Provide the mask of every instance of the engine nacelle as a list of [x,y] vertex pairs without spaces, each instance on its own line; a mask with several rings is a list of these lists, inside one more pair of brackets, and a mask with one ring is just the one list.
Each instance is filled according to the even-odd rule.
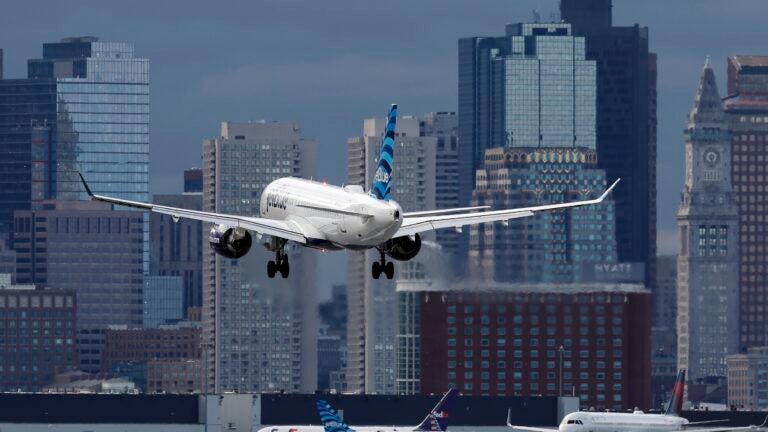
[[387,255],[396,260],[403,261],[407,261],[413,259],[419,252],[421,248],[421,239],[418,233],[413,236],[413,238],[406,236],[400,237],[388,240],[384,245],[384,250]]
[[211,229],[208,240],[211,247],[216,253],[224,257],[232,259],[237,259],[242,257],[248,253],[252,245],[252,238],[249,232],[242,228],[236,228],[220,225],[214,225]]

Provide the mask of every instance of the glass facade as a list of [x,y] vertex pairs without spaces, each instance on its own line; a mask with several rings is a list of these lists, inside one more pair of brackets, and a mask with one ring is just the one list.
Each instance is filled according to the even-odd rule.
[[182,320],[184,316],[183,303],[183,279],[179,276],[145,276],[144,280],[143,299],[143,326],[146,328],[155,328],[162,324],[174,323]]
[[511,54],[497,57],[494,61],[503,62],[504,76],[504,131],[507,146],[530,147],[582,147],[594,149],[596,137],[596,69],[594,61],[585,60],[585,40],[581,37],[572,37],[568,24],[518,24],[516,32],[520,34],[511,37]]
[[[77,174],[81,171],[93,192],[131,200],[149,202],[149,59],[135,58],[133,44],[116,42],[100,42],[94,37],[64,39],[58,43],[46,43],[43,47],[43,58],[28,60],[28,74],[30,79],[55,79],[55,125],[50,146],[50,188],[53,198],[66,200],[88,199]],[[149,253],[148,216],[146,216],[144,234],[144,273],[148,272]]]

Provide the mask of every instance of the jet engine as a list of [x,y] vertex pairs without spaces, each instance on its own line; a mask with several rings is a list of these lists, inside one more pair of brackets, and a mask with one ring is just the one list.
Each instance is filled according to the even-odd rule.
[[408,261],[415,257],[419,252],[421,248],[421,239],[418,233],[413,236],[414,237],[408,236],[399,237],[386,241],[383,248],[387,255],[396,260],[403,261]]
[[222,225],[214,225],[211,229],[208,240],[211,247],[216,253],[224,257],[232,259],[237,259],[242,257],[248,253],[252,245],[252,238],[249,232],[242,228],[235,228]]

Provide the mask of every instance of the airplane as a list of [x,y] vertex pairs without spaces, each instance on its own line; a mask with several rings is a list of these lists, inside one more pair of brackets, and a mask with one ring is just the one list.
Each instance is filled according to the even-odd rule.
[[262,428],[257,432],[405,432],[409,431],[416,432],[446,432],[448,425],[449,413],[458,395],[457,389],[449,389],[419,425],[412,428],[408,427],[400,428],[392,426],[381,426],[351,427],[344,423],[338,414],[329,403],[323,400],[316,401],[318,412],[323,426],[275,426]]
[[290,271],[288,256],[285,251],[286,244],[290,242],[306,247],[324,250],[364,250],[375,248],[379,251],[379,260],[372,263],[371,274],[377,280],[383,272],[389,280],[394,276],[394,265],[387,257],[400,261],[412,260],[421,250],[421,233],[439,229],[452,228],[460,232],[463,226],[493,222],[507,223],[511,219],[533,216],[539,212],[558,210],[601,203],[620,180],[617,180],[599,197],[586,200],[515,209],[487,210],[490,206],[480,206],[412,212],[404,212],[400,205],[391,198],[397,112],[397,105],[393,104],[389,111],[376,172],[371,186],[367,193],[358,184],[340,187],[301,178],[287,177],[275,180],[265,187],[260,199],[260,217],[235,215],[191,210],[97,195],[92,192],[82,174],[78,173],[90,199],[170,215],[176,222],[180,217],[213,223],[208,240],[211,247],[216,253],[226,258],[237,259],[248,253],[253,243],[252,231],[259,241],[264,234],[270,238],[263,245],[268,250],[275,253],[275,259],[267,262],[267,276],[273,279],[278,272],[286,279]]
[[768,424],[768,416],[761,425],[755,425],[743,427],[697,427],[705,424],[727,422],[727,419],[696,422],[690,422],[681,416],[685,382],[685,370],[681,369],[678,373],[670,402],[664,414],[649,414],[636,410],[632,413],[580,411],[568,414],[562,420],[558,428],[546,428],[511,425],[511,410],[508,411],[507,426],[518,432],[623,432],[673,432],[685,430],[699,432],[731,432],[748,431],[765,428]]

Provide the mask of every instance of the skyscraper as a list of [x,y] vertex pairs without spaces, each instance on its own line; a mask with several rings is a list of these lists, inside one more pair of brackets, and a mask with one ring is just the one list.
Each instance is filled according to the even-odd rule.
[[[149,200],[149,59],[134,57],[134,46],[130,43],[100,42],[94,37],[63,38],[60,42],[43,44],[43,58],[28,60],[28,78],[24,80],[0,80],[0,98],[4,102],[0,111],[0,162],[4,174],[0,197],[0,231],[11,232],[12,211],[29,209],[31,202],[53,199],[87,199],[76,172],[85,174],[94,192],[143,201]],[[144,236],[144,272],[148,271],[148,216],[145,216]]]
[[731,163],[733,190],[739,210],[739,263],[740,280],[739,343],[741,348],[768,346],[768,322],[764,318],[768,305],[768,220],[765,214],[768,209],[765,200],[768,189],[768,171],[765,164],[768,160],[768,101],[765,96],[768,92],[768,56],[747,56],[729,56],[727,69],[728,95],[725,101],[726,116],[731,133],[733,157]]
[[[156,213],[150,213],[150,221],[151,237],[150,274],[160,276],[180,276],[183,281],[183,313],[186,318],[189,308],[199,308],[202,304],[202,266],[203,226],[201,222],[189,219],[181,219],[174,221],[172,216]],[[195,210],[202,210],[202,171],[198,169],[184,170],[185,193],[181,194],[163,194],[154,196],[154,203],[164,205]]]
[[560,0],[561,19],[572,25],[573,34],[586,38],[586,59],[595,61],[597,70],[596,135],[597,163],[599,168],[605,171],[609,182],[621,177],[622,183],[613,193],[616,216],[616,232],[617,254],[620,262],[645,262],[646,285],[652,288],[655,276],[656,238],[656,55],[649,52],[649,35],[647,26],[612,26],[612,0]]
[[[317,307],[315,277],[315,251],[289,246],[285,251],[290,255],[292,272],[290,279],[268,279],[266,273],[267,261],[274,258],[254,240],[254,246],[246,256],[236,261],[217,256],[206,243],[203,255],[203,366],[205,373],[204,387],[209,391],[268,392],[273,391],[310,392],[315,390],[317,375]],[[315,174],[317,143],[302,137],[298,124],[291,122],[261,122],[247,123],[223,122],[219,138],[203,141],[203,210],[244,215],[258,215],[261,192],[272,181],[282,177],[291,176],[310,178]],[[209,224],[203,224],[205,230],[211,229]]]
[[[347,285],[348,289],[347,369],[348,391],[384,394],[394,394],[396,374],[397,295],[395,290],[396,280],[372,279],[370,272],[372,262],[378,259],[378,251],[349,252]],[[393,174],[392,197],[408,212],[432,209],[435,205],[436,158],[438,138],[420,136],[420,122],[418,118],[408,116],[397,118]],[[348,139],[348,183],[368,189],[372,182],[381,148],[381,140],[387,123],[384,117],[364,120],[363,136]],[[411,261],[398,263],[396,279],[416,277],[424,272],[418,257]],[[431,234],[425,238],[433,239]]]
[[677,309],[678,367],[687,369],[692,380],[710,376],[726,376],[726,356],[735,353],[738,347],[738,284],[739,278],[737,238],[738,228],[738,213],[731,182],[731,145],[727,122],[713,72],[707,58],[685,132],[685,151],[686,159],[685,180],[677,218],[680,231],[681,249],[678,260],[678,305]]
[[140,327],[142,323],[142,260],[143,214],[136,211],[112,211],[108,204],[86,201],[46,201],[41,203],[39,209],[15,212],[14,248],[17,255],[17,282],[71,291],[77,296],[77,346],[80,369],[89,372],[99,372],[105,331],[109,325],[123,325]]
[[[485,150],[481,169],[477,169],[472,205],[489,205],[496,209],[520,207],[596,197],[606,186],[606,173],[597,167],[595,124],[596,80],[595,62],[585,59],[584,37],[572,37],[569,24],[517,24],[507,26],[510,54],[492,59],[491,63],[503,75],[504,97],[502,105],[507,140],[502,146]],[[589,264],[617,262],[612,202],[596,206],[579,208],[564,212],[541,214],[529,219],[511,220],[508,225],[488,224],[470,227],[470,273],[486,281],[511,282],[567,282],[583,280],[582,271]]]

